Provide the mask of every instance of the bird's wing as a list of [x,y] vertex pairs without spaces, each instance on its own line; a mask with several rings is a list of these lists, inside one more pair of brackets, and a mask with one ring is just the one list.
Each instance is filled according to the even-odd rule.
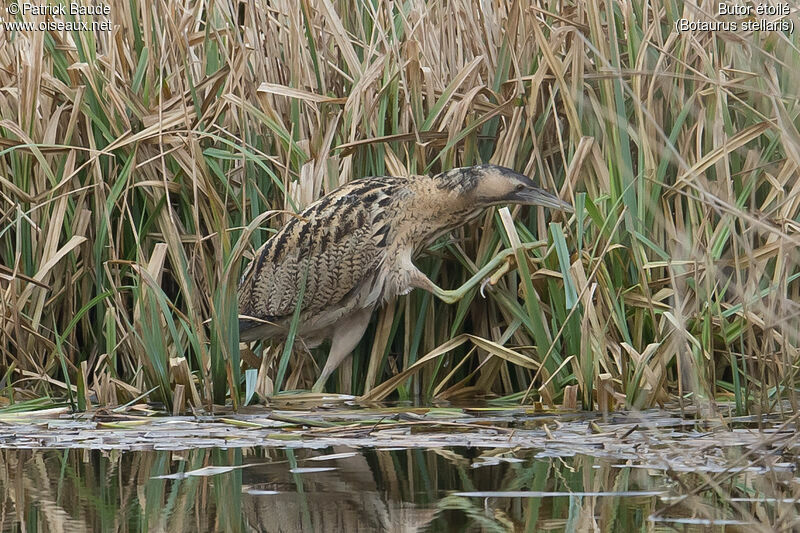
[[239,286],[239,302],[240,314],[274,322],[280,322],[290,317],[295,311],[301,286],[305,277],[305,290],[301,308],[303,312],[322,312],[340,302],[350,293],[372,279],[383,260],[390,228],[387,207],[403,192],[395,178],[368,178],[354,181],[325,196],[302,212],[300,217],[293,218],[257,251]]

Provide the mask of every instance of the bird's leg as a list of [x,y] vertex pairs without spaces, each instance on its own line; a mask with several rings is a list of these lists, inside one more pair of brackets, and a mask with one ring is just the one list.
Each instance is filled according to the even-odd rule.
[[[423,289],[433,294],[443,301],[451,304],[456,302],[463,298],[469,291],[479,284],[491,273],[502,264],[513,259],[514,255],[514,250],[509,248],[502,251],[493,258],[460,287],[456,289],[450,290],[443,289],[438,286],[420,271],[415,268],[415,271],[409,280],[410,286]],[[542,245],[541,241],[531,243],[523,243],[522,248],[528,250]],[[504,266],[503,270],[507,270]]]
[[330,350],[325,365],[319,378],[312,387],[312,392],[322,392],[328,378],[353,350],[361,339],[368,325],[372,311],[372,306],[355,312],[346,319],[337,325],[332,337]]

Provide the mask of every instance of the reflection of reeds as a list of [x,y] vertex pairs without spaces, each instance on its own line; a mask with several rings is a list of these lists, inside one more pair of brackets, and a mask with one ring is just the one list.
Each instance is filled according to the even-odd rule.
[[[369,450],[312,464],[334,468],[328,472],[291,474],[291,467],[311,465],[310,457],[322,455],[324,451],[260,449],[230,450],[197,449],[183,452],[130,452],[0,450],[0,529],[55,531],[300,531],[538,531],[542,530],[593,531],[633,531],[681,525],[673,520],[729,521],[735,525],[701,530],[791,531],[796,525],[798,493],[790,471],[764,473],[740,472],[731,477],[723,475],[698,476],[695,472],[665,471],[655,465],[639,464],[637,468],[587,456],[534,458],[536,451],[499,449],[479,451],[475,449],[379,451]],[[246,466],[222,474],[165,479],[161,475],[201,470],[208,466]],[[496,457],[514,457],[518,462],[490,462]],[[500,496],[504,492],[530,497]],[[477,495],[459,496],[464,489]],[[330,452],[353,450],[330,448]]]
[[[266,239],[287,215],[333,188],[359,176],[426,172],[486,160],[527,172],[572,201],[577,214],[549,223],[542,210],[515,209],[511,226],[492,212],[433,247],[418,263],[442,286],[455,287],[508,242],[545,240],[545,246],[519,254],[518,269],[500,278],[485,301],[475,295],[456,306],[444,305],[417,291],[383,308],[340,378],[342,387],[364,393],[466,332],[478,338],[432,359],[395,388],[402,399],[420,395],[454,399],[486,393],[561,403],[570,385],[585,408],[654,405],[673,395],[732,398],[739,412],[774,409],[777,398],[795,399],[800,262],[798,233],[800,144],[796,111],[798,33],[675,33],[674,20],[709,16],[687,3],[505,2],[388,3],[312,2],[180,4],[111,1],[112,32],[0,32],[0,386],[4,397],[67,396],[76,405],[125,403],[142,395],[172,405],[241,402],[247,368],[259,373],[249,387],[270,392],[282,350],[275,346],[263,362],[238,346],[235,289],[243,255]],[[289,364],[284,387],[308,387],[317,371],[307,354],[298,353]]]

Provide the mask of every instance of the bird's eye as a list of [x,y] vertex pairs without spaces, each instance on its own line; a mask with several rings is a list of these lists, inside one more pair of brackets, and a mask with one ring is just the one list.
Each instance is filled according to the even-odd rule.
[[522,191],[525,187],[525,185],[521,183],[519,184],[517,184],[515,188],[516,191]]

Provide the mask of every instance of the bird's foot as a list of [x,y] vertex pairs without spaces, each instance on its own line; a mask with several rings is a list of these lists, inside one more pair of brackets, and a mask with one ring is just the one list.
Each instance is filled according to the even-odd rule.
[[[481,296],[485,299],[486,297],[484,290],[485,292],[485,287],[491,282],[492,278],[493,277],[486,277],[483,281],[480,286],[480,292]],[[494,283],[491,284],[494,285]]]
[[485,298],[484,290],[487,285],[495,286],[504,275],[516,267],[516,263],[515,256],[509,255],[502,264],[492,275],[485,278],[481,284],[480,291],[481,296]]
[[[497,283],[500,278],[516,266],[515,251],[510,248],[504,250],[492,259],[477,272],[463,285],[459,288],[454,290],[444,290],[437,286],[426,277],[415,286],[423,288],[431,292],[445,303],[452,304],[463,298],[473,288],[480,287],[482,296],[486,283],[485,277],[489,276],[489,283],[493,285]],[[521,248],[527,250],[546,245],[545,241],[539,241],[528,243],[522,243]]]

